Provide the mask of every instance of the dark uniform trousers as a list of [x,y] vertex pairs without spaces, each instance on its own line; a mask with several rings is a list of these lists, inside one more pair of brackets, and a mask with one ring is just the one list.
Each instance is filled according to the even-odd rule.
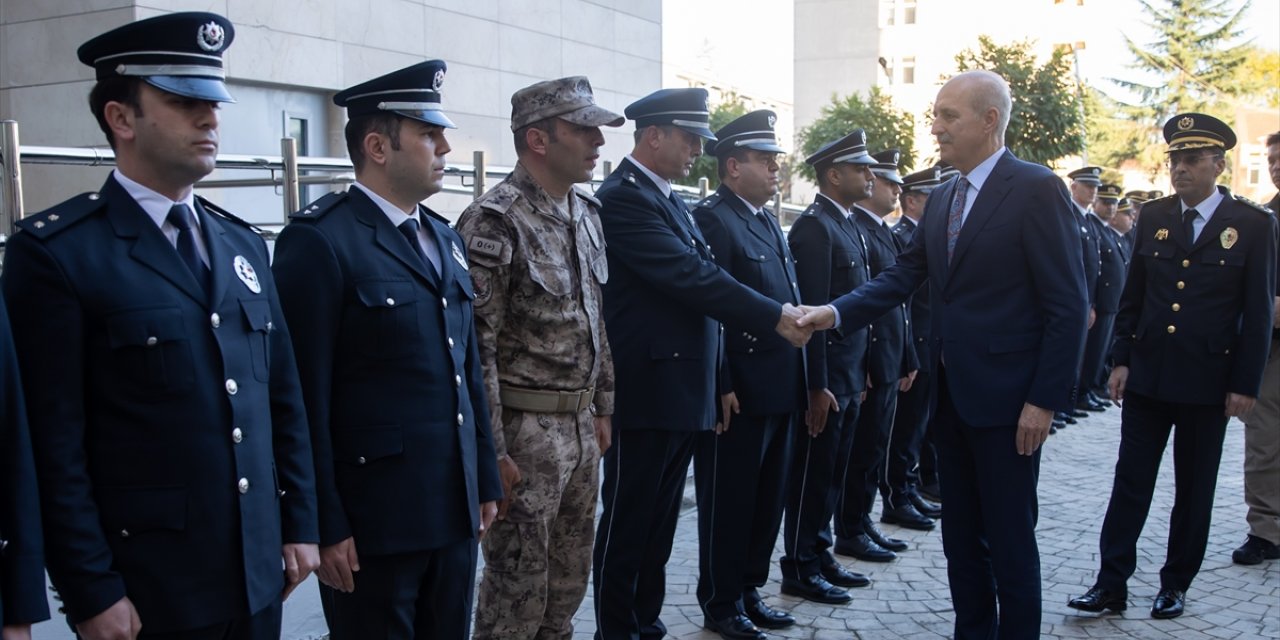
[[932,470],[936,465],[935,453],[931,441],[925,446],[932,412],[933,376],[927,371],[919,370],[909,390],[897,394],[897,403],[885,461],[885,472],[881,479],[880,491],[887,508],[896,508],[908,504],[908,492],[914,492],[920,482],[921,470],[924,466],[923,458],[930,457],[929,466]]
[[[801,423],[794,428],[791,469],[784,525],[784,554],[779,563],[785,576],[799,578],[818,574],[822,567],[838,564],[830,551],[834,543],[830,523],[843,489],[861,405],[860,395],[865,389],[869,332],[864,328],[852,331],[817,331],[806,347],[809,388],[814,391],[827,389],[834,395],[839,411],[829,411],[824,429],[815,439]],[[870,280],[865,244],[856,223],[848,219],[826,196],[819,196],[792,226],[788,241],[797,261],[797,277],[804,304],[824,304]]]
[[185,631],[149,633],[144,628],[138,635],[138,640],[274,640],[280,638],[282,618],[282,603],[278,601],[249,616],[236,620]]
[[[710,431],[698,435],[694,459],[698,501],[699,551],[698,599],[708,616],[716,620],[743,613],[743,606],[759,600],[757,589],[767,583],[770,561],[781,523],[791,452],[791,432],[796,413],[807,405],[804,353],[774,334],[757,335],[728,323],[724,335],[725,346],[718,384],[721,393],[735,393],[741,413],[731,416],[730,429],[720,434]],[[766,212],[753,210],[728,187],[723,186],[699,204],[693,214],[718,264],[742,284],[778,302],[798,304],[801,300],[791,255],[776,221]]]

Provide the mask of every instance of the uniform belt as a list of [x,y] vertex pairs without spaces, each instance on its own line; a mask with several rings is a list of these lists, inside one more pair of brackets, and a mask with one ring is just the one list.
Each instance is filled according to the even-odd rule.
[[561,391],[529,389],[503,385],[500,389],[500,401],[504,408],[539,413],[578,413],[590,407],[595,393],[594,387],[578,391]]

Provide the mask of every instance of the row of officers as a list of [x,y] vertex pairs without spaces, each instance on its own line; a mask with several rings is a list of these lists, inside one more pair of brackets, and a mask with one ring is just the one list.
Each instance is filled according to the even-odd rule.
[[[452,122],[441,107],[446,65],[425,61],[338,92],[356,183],[293,214],[275,244],[274,262],[251,225],[193,193],[192,186],[215,168],[219,103],[230,102],[221,60],[235,28],[220,15],[178,12],[125,25],[79,48],[79,59],[96,70],[89,106],[118,158],[98,192],[78,196],[21,221],[7,248],[2,290],[13,342],[4,341],[3,581],[0,584],[5,640],[45,616],[42,569],[48,569],[70,626],[85,640],[279,638],[282,600],[313,571],[333,638],[568,638],[589,583],[594,589],[596,638],[663,638],[660,613],[683,487],[692,460],[698,491],[699,600],[707,628],[727,638],[767,639],[765,631],[796,623],[763,600],[773,549],[781,529],[783,593],[825,603],[851,601],[849,589],[870,584],[836,560],[836,554],[887,563],[907,544],[882,533],[871,518],[911,528],[933,529],[942,498],[958,496],[943,543],[951,566],[996,566],[988,588],[1006,579],[1007,545],[990,545],[961,474],[938,473],[927,445],[937,389],[956,385],[966,365],[939,330],[953,290],[916,282],[867,321],[842,301],[917,268],[926,246],[956,251],[1008,235],[1015,225],[964,221],[997,220],[1004,172],[1021,181],[1024,165],[1001,146],[985,149],[965,118],[1007,122],[1008,87],[996,75],[959,75],[938,94],[943,160],[954,164],[900,176],[897,151],[870,155],[861,129],[825,145],[808,159],[820,192],[785,237],[766,205],[779,188],[774,113],[756,110],[712,132],[704,89],[662,89],[631,104],[621,116],[597,105],[583,76],[539,82],[513,94],[514,172],[467,208],[454,226],[421,204],[441,189]],[[1045,410],[1069,411],[1098,384],[1109,351],[1113,397],[1128,413],[1136,395],[1206,404],[1223,417],[1256,395],[1275,288],[1276,219],[1269,213],[1213,188],[1230,129],[1208,116],[1190,113],[1165,130],[1179,167],[1212,166],[1178,196],[1148,202],[1136,230],[1123,203],[1104,226],[1109,197],[1097,195],[1095,168],[1073,174],[1074,209],[1058,179],[1009,198],[1050,203],[1044,286],[1068,328],[1052,345],[1053,380],[1067,380]],[[970,582],[983,576],[952,571],[958,637],[977,637],[997,626],[994,593],[976,606]],[[635,146],[593,196],[574,186],[589,181],[608,127],[636,122]],[[702,152],[716,157],[721,188],[691,209],[670,182],[686,175]],[[1126,503],[1107,606],[1132,568],[1136,508]],[[993,333],[982,338],[1001,363],[1040,347],[1035,335]],[[1164,220],[1210,191],[1187,237]],[[1087,326],[1098,328],[1100,364],[1090,365]],[[1023,609],[999,637],[1027,637]],[[1039,442],[1018,440],[1017,453],[1037,462]],[[473,583],[480,550],[485,564],[473,612]],[[1199,565],[1181,557],[1181,590]],[[1128,395],[1115,393],[1116,371],[1128,371]],[[956,546],[947,531],[968,532],[975,546]]]

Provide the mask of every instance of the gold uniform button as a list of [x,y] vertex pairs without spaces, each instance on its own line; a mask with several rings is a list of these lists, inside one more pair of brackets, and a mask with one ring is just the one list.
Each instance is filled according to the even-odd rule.
[[1190,261],[1186,259],[1185,258],[1182,262],[1182,266],[1185,268],[1190,266]]
[[1177,289],[1181,290],[1185,288],[1185,282],[1181,281],[1180,281],[1176,283],[1176,285]]
[[459,425],[463,425],[465,423],[465,419],[463,413],[459,413],[456,418]]
[[146,341],[146,347],[153,347],[157,345],[158,341],[157,337],[153,336],[149,336]]
[[235,395],[238,391],[238,386],[237,382],[233,379],[227,379],[225,383],[225,387],[228,394]]
[[1176,326],[1170,324],[1167,328],[1167,333],[1172,334],[1176,332]]
[[240,494],[246,494],[250,487],[250,481],[246,478],[240,478],[237,485]]
[[213,313],[210,317],[211,326],[216,329],[220,327],[221,321],[220,315],[217,313]]
[[243,438],[243,433],[241,429],[237,427],[233,429],[232,433],[232,437],[233,443],[237,444],[242,442]]
[[1179,303],[1173,303],[1171,309],[1175,312],[1176,312],[1180,311],[1181,307]]

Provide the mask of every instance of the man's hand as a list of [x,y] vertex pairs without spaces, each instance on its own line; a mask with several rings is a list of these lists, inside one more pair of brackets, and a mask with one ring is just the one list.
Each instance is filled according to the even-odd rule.
[[282,554],[284,559],[286,584],[282,594],[282,601],[287,600],[292,591],[320,566],[320,556],[317,544],[301,543],[288,543],[283,545]]
[[1087,329],[1091,329],[1095,323],[1096,319],[1096,310],[1092,307],[1090,307],[1089,312],[1087,325]]
[[815,438],[824,431],[829,412],[839,412],[839,407],[835,397],[827,388],[819,390],[809,390],[809,405],[805,417],[809,435]]
[[1250,411],[1255,404],[1256,398],[1234,393],[1228,392],[1226,396],[1225,405],[1225,415],[1228,417],[1242,417]]
[[140,631],[141,623],[136,610],[127,596],[102,612],[76,625],[76,633],[84,640],[134,640]]
[[610,448],[612,439],[611,420],[611,416],[595,416],[593,420],[596,440],[598,445],[599,451],[601,456]]
[[809,340],[813,332],[812,328],[804,326],[798,322],[802,315],[801,310],[787,302],[782,308],[782,312],[775,329],[779,335],[786,339],[795,347],[803,347]]
[[834,328],[836,317],[834,308],[830,305],[824,305],[813,307],[802,305],[799,309],[804,315],[799,319],[798,324],[802,326],[808,326],[815,330],[824,330]]
[[912,370],[904,377],[900,379],[899,386],[899,391],[904,393],[910,390],[918,374],[918,370]]
[[1108,380],[1108,387],[1110,398],[1118,407],[1122,405],[1123,398],[1129,370],[1128,366],[1118,365],[1114,366]]
[[356,548],[353,537],[349,537],[335,544],[324,547],[320,550],[321,563],[317,573],[318,579],[324,584],[336,590],[346,593],[354,592],[354,573],[360,570]]
[[20,625],[8,625],[0,629],[0,640],[31,640],[31,624],[24,624]]
[[1026,402],[1019,417],[1016,435],[1016,445],[1018,453],[1025,456],[1033,455],[1038,448],[1044,443],[1048,436],[1053,414],[1052,410],[1041,408]]
[[521,482],[521,474],[514,460],[508,454],[498,457],[498,468],[503,490],[503,497],[497,504],[496,516],[500,520],[505,520],[515,486]]
[[498,512],[497,502],[493,501],[480,503],[480,522],[478,532],[478,538],[482,539],[492,525]]
[[722,421],[715,425],[715,433],[718,435],[728,431],[730,424],[732,415],[740,413],[740,406],[734,391],[720,396],[722,415]]

